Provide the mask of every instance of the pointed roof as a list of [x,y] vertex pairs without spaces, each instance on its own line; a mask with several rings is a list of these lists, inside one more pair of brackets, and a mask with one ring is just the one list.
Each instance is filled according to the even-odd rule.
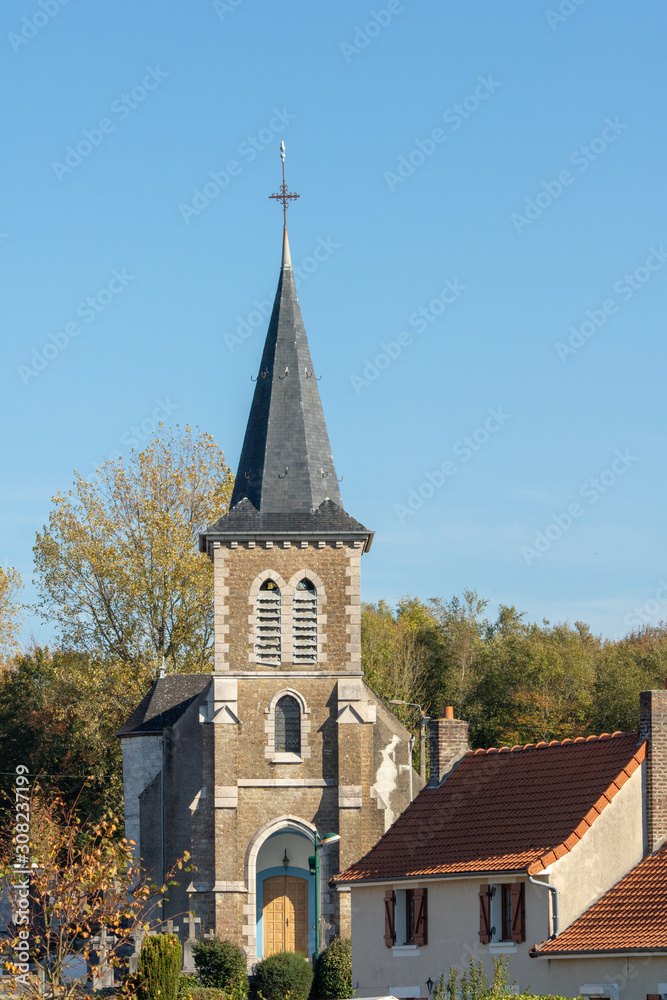
[[256,384],[231,503],[232,509],[246,497],[259,513],[312,513],[327,498],[342,507],[338,483],[313,364],[298,301],[285,229],[280,277]]

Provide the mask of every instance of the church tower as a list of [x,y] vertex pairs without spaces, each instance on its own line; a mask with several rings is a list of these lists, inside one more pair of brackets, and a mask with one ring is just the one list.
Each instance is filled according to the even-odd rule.
[[[189,886],[173,892],[168,912],[194,911],[201,932],[215,933],[243,946],[250,965],[265,955],[288,949],[312,956],[316,949],[316,895],[320,913],[319,948],[333,937],[350,935],[349,896],[328,888],[328,879],[367,852],[409,803],[411,776],[416,790],[420,783],[410,764],[410,734],[365,684],[361,672],[360,562],[374,535],[344,510],[309,347],[297,297],[285,225],[279,282],[257,377],[229,512],[200,536],[200,549],[214,562],[215,664],[214,675],[169,676],[157,682],[123,729],[127,835],[135,838],[144,861],[164,870],[185,849],[198,867]],[[320,885],[311,870],[316,841],[332,831],[341,840],[318,848]],[[283,158],[282,207],[287,205]]]

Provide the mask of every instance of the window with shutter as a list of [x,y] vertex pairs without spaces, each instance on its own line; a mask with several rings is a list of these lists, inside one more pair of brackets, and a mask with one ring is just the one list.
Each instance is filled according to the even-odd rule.
[[427,888],[419,888],[414,890],[414,944],[418,946],[426,946],[428,942],[428,924],[427,901]]
[[263,582],[257,595],[256,608],[256,630],[255,653],[257,662],[269,665],[279,665],[281,661],[281,597],[280,590],[275,582],[269,579]]
[[395,939],[395,906],[396,898],[393,890],[385,891],[384,902],[385,925],[384,932],[384,936],[385,946],[389,948],[393,947]]
[[479,938],[480,942],[484,944],[489,944],[491,937],[490,906],[491,894],[491,887],[487,884],[482,884],[479,888],[479,901],[480,915]]
[[525,883],[512,883],[509,885],[511,904],[511,940],[515,943],[526,941],[525,924]]
[[313,583],[308,579],[304,578],[297,586],[294,593],[293,616],[293,663],[298,664],[317,663],[317,592]]

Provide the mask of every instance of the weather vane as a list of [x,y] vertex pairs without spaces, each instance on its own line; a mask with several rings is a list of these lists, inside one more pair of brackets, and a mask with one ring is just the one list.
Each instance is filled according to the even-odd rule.
[[284,220],[284,224],[286,228],[286,211],[290,200],[300,197],[297,193],[289,193],[285,181],[285,148],[284,141],[281,141],[281,146],[280,148],[282,164],[282,184],[279,192],[273,194],[268,196],[282,202],[283,206]]

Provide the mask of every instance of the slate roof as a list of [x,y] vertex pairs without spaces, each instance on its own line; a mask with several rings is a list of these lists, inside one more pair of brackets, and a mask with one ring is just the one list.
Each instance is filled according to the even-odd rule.
[[317,536],[329,535],[337,537],[347,535],[372,538],[373,533],[352,517],[330,499],[325,500],[315,511],[296,513],[298,514],[273,512],[259,513],[246,497],[200,536],[200,549],[206,552],[206,543],[215,539],[216,535],[248,537],[259,536],[264,537],[274,535],[278,537],[293,534]]
[[623,878],[557,937],[531,949],[531,956],[548,958],[563,954],[592,954],[617,952],[667,950],[667,843],[655,853],[645,858]]
[[120,737],[156,733],[161,733],[163,729],[172,727],[197,697],[201,695],[211,681],[210,674],[173,674],[157,680],[116,735]]
[[645,757],[646,745],[635,731],[518,747],[468,752],[447,778],[437,788],[425,788],[368,854],[336,878],[337,884],[461,873],[539,872],[573,848]]
[[311,513],[328,497],[341,508],[339,487],[320,399],[317,375],[312,360],[298,301],[293,271],[287,255],[283,263],[256,384],[230,507],[247,497],[259,513]]

